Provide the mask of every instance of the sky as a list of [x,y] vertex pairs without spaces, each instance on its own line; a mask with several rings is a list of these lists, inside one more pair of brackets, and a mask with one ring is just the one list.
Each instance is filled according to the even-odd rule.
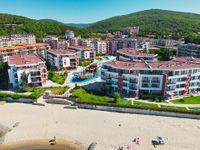
[[144,10],[151,9],[161,9],[179,11],[187,12],[200,13],[199,4],[200,6],[200,0],[0,0],[0,13],[6,13],[18,15],[28,17],[34,19],[52,19],[60,21],[66,23],[91,23],[111,17],[115,16],[122,15]]

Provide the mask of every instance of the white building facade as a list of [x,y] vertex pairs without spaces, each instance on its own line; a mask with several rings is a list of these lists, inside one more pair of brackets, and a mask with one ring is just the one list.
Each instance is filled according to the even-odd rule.
[[47,51],[47,61],[51,66],[53,69],[58,70],[64,69],[67,70],[76,69],[79,63],[79,59],[76,52],[71,51],[67,50],[63,50],[60,49],[56,50],[51,50]]
[[37,55],[31,54],[16,54],[18,55],[9,56],[8,60],[8,64],[9,68],[8,71],[9,79],[9,83],[10,87],[15,88],[16,88],[20,87],[23,81],[23,79],[22,79],[24,74],[27,75],[28,79],[27,82],[28,86],[32,87],[37,86],[43,86],[44,83],[45,85],[47,78],[47,69],[44,61],[40,59]]
[[130,97],[149,98],[153,96],[168,99],[166,98],[171,98],[179,96],[186,96],[195,93],[199,92],[200,88],[200,64],[192,61],[186,60],[186,58],[182,58],[181,61],[177,60],[162,62],[155,62],[151,63],[143,62],[137,62],[115,61],[107,62],[103,64],[101,77],[105,82],[109,94],[110,93],[119,92],[121,96],[126,97]]

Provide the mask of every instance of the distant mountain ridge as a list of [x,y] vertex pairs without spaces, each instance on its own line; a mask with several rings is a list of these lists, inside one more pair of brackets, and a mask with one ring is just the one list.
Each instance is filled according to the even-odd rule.
[[85,24],[83,23],[78,24],[80,23],[69,23],[66,25],[78,28],[87,28],[91,26],[93,24],[91,23],[86,24],[85,22]]
[[100,37],[94,32],[100,32],[117,31],[129,26],[140,26],[140,31],[139,36],[155,35],[157,39],[158,38],[164,38],[181,39],[187,37],[191,33],[195,33],[200,32],[200,15],[198,14],[172,11],[155,9],[146,10],[126,15],[118,16],[110,18],[90,24],[80,24],[68,23],[68,24],[60,22],[56,20],[50,19],[44,19],[38,20],[32,19],[25,17],[8,14],[0,14],[0,35],[8,35],[14,33],[18,34],[25,33],[32,33],[39,37],[43,37],[47,35],[52,35],[63,36],[66,29],[71,29],[75,31],[76,35],[80,35],[85,38],[90,37]]
[[140,26],[140,35],[156,34],[159,37],[165,37],[180,38],[191,32],[199,32],[200,30],[200,16],[199,14],[189,13],[180,12],[164,10],[154,9],[150,9],[152,10],[147,10],[129,14],[127,15],[118,16],[110,18],[97,22],[93,24],[89,27],[87,28],[101,32],[112,31],[121,30],[126,27],[131,26]]

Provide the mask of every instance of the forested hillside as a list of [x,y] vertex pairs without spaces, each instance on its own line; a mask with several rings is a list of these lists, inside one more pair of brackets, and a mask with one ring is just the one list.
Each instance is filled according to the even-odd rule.
[[51,35],[64,36],[65,30],[70,29],[74,30],[76,35],[81,35],[81,36],[86,38],[91,37],[102,37],[98,35],[87,29],[78,29],[74,27],[71,27],[63,23],[53,20],[47,19],[41,20],[37,20],[24,17],[20,16],[13,15],[7,14],[0,14],[0,36],[4,35],[15,34],[28,33],[32,33],[36,35],[38,37],[43,37],[47,35]]
[[156,35],[156,37],[161,38],[167,38],[180,39],[184,37],[188,36],[189,33],[193,32],[195,33],[200,32],[200,15],[198,14],[188,13],[169,11],[165,10],[151,9],[153,10],[148,10],[134,13],[126,15],[113,17],[102,21],[97,22],[89,27],[89,29],[91,29],[102,32],[108,31],[112,31],[121,30],[126,27],[131,26],[140,26],[140,34],[141,36],[152,35]]

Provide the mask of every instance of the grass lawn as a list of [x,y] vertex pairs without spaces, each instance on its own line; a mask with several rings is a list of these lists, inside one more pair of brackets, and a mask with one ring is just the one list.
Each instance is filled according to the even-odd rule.
[[114,102],[114,98],[106,96],[101,96],[95,95],[86,91],[85,89],[81,88],[77,89],[75,89],[72,94],[72,96],[74,96],[78,98],[78,102],[98,104],[111,105],[117,106],[132,107],[138,107],[153,108],[157,108],[159,107],[155,104],[151,104],[143,102],[134,102],[134,105],[131,104],[131,101],[127,101],[129,100],[123,98],[119,98],[116,102]]
[[[200,111],[195,110],[188,110],[184,107],[165,106],[163,105],[161,105],[160,109],[157,104],[153,104],[141,101],[134,101],[133,106],[130,100],[129,102],[127,99],[122,98],[118,98],[116,102],[115,103],[114,98],[106,96],[95,95],[89,91],[89,92],[82,88],[77,88],[72,91],[72,96],[73,96],[77,97],[78,101],[78,103],[83,103],[95,105],[99,105],[110,106],[119,107],[132,108],[149,110],[164,111],[174,112],[185,113],[190,113],[199,114]],[[200,108],[198,109],[200,110]]]
[[79,62],[79,66],[85,67],[91,64],[93,62],[89,60],[80,60]]
[[33,99],[36,99],[40,97],[41,95],[42,97],[42,95],[45,91],[50,90],[52,93],[53,94],[61,95],[65,93],[69,88],[70,87],[65,86],[67,87],[57,87],[43,88],[32,88],[27,90],[27,92],[31,92],[32,93],[31,96],[35,98]]
[[175,104],[200,104],[200,96],[193,96],[189,97],[176,100],[175,100],[170,101]]
[[48,88],[36,87],[38,88],[34,88],[26,89],[26,92],[31,92],[31,94],[30,95],[20,94],[6,93],[0,92],[0,98],[3,98],[10,97],[14,99],[25,98],[36,99],[40,97],[46,90],[51,90],[53,94],[57,94],[60,95],[65,93],[69,88],[70,87],[58,87]]
[[200,112],[200,107],[189,107],[189,109],[193,111],[197,111]]
[[158,108],[157,104],[153,104],[144,102],[140,101],[142,102],[136,101],[134,101],[133,106],[130,100],[127,105],[130,106],[143,107],[156,108]]
[[104,60],[100,57],[96,57],[95,59],[99,61]]
[[20,94],[8,93],[0,92],[0,98],[5,98],[10,97],[14,99],[25,98],[32,98],[32,96],[30,95]]
[[65,80],[67,77],[67,72],[62,75],[57,73],[54,71],[49,71],[48,74],[48,79],[52,81],[62,85],[65,81]]
[[183,107],[169,106],[161,105],[161,108],[173,110],[181,110],[186,111],[188,110],[184,107]]
[[77,88],[79,89],[75,89],[72,94],[72,96],[73,96],[77,97],[79,102],[83,102],[94,103],[109,103],[113,102],[113,98],[112,98],[105,96],[100,96],[89,93],[85,90],[82,88]]

